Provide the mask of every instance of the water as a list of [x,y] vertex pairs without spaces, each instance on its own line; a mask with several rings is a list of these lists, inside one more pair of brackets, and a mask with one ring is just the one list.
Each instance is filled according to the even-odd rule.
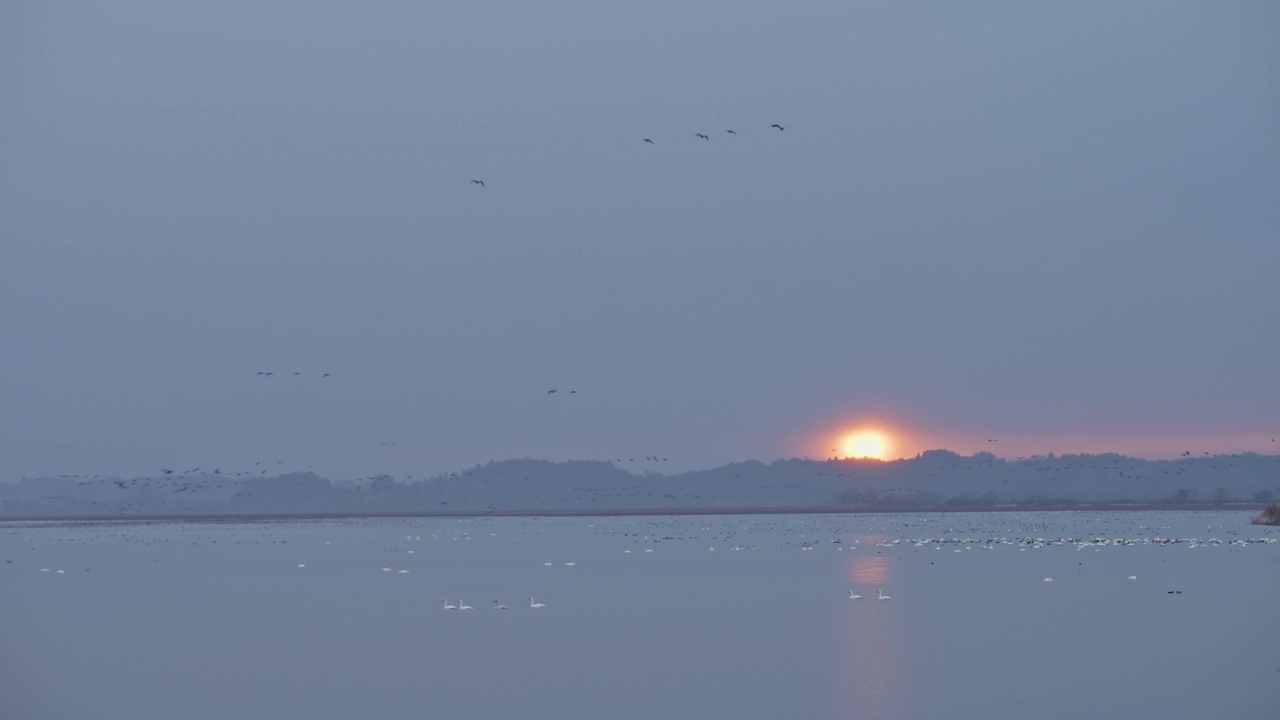
[[[856,718],[860,719],[1153,717],[1273,718],[1280,700],[1280,543],[1280,530],[1249,526],[1247,512],[1078,513],[612,518],[372,519],[334,522],[99,524],[0,523],[0,581],[0,716],[9,720],[77,718],[127,719],[344,718]],[[443,599],[475,606],[473,611],[442,610]],[[548,607],[529,609],[530,595]]]

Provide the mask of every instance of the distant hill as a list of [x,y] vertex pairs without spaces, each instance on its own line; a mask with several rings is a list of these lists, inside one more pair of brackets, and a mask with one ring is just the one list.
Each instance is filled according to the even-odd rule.
[[609,462],[522,460],[492,462],[463,471],[407,483],[381,476],[353,480],[331,480],[306,472],[248,479],[206,474],[98,479],[38,478],[0,484],[0,518],[157,515],[532,511],[630,511],[650,509],[807,508],[855,509],[964,508],[1003,506],[1069,506],[1075,504],[1146,504],[1173,505],[1244,503],[1266,504],[1280,499],[1280,456],[1243,454],[1151,461],[1114,454],[1043,456],[1011,461],[986,453],[967,456],[936,449],[903,461],[782,459],[768,464],[754,461],[668,476],[651,472],[636,475]]

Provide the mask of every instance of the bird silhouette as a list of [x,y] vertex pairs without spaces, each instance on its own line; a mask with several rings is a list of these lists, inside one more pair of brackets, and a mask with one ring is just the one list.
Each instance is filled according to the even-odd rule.
[[653,143],[655,142],[648,138],[643,138],[643,142],[646,143],[651,144],[655,144]]
[[709,140],[709,136],[705,134],[701,133],[696,133],[695,136],[697,137],[705,140]]
[[728,134],[737,134],[736,131],[735,131],[731,129],[727,129],[725,132]]
[[785,128],[779,124],[775,123],[770,125],[770,127],[775,128],[781,131],[785,130]]
[[474,184],[478,185],[482,187],[486,187],[484,181],[477,179],[472,179],[469,184]]

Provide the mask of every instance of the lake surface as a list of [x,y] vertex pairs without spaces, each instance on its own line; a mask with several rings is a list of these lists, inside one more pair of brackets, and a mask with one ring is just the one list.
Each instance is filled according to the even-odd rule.
[[[7,719],[451,718],[594,719],[602,718],[879,719],[1275,718],[1280,699],[1280,529],[1250,526],[1251,512],[1073,512],[864,515],[420,519],[231,523],[0,523],[0,717]],[[445,598],[475,610],[444,610]]]

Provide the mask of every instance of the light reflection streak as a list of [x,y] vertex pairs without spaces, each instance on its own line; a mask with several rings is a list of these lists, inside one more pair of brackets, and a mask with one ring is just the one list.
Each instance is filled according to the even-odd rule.
[[[849,600],[842,610],[841,629],[845,637],[846,661],[842,665],[850,673],[841,680],[840,705],[835,716],[859,720],[905,720],[907,716],[905,664],[900,650],[907,642],[902,634],[901,612],[906,608],[897,599],[881,601],[877,599],[876,590],[883,589],[892,596],[893,562],[889,557],[883,555],[857,554],[844,565],[843,575],[853,585],[852,589],[864,597],[860,600]],[[858,536],[859,554],[875,546],[882,538],[875,536]]]

